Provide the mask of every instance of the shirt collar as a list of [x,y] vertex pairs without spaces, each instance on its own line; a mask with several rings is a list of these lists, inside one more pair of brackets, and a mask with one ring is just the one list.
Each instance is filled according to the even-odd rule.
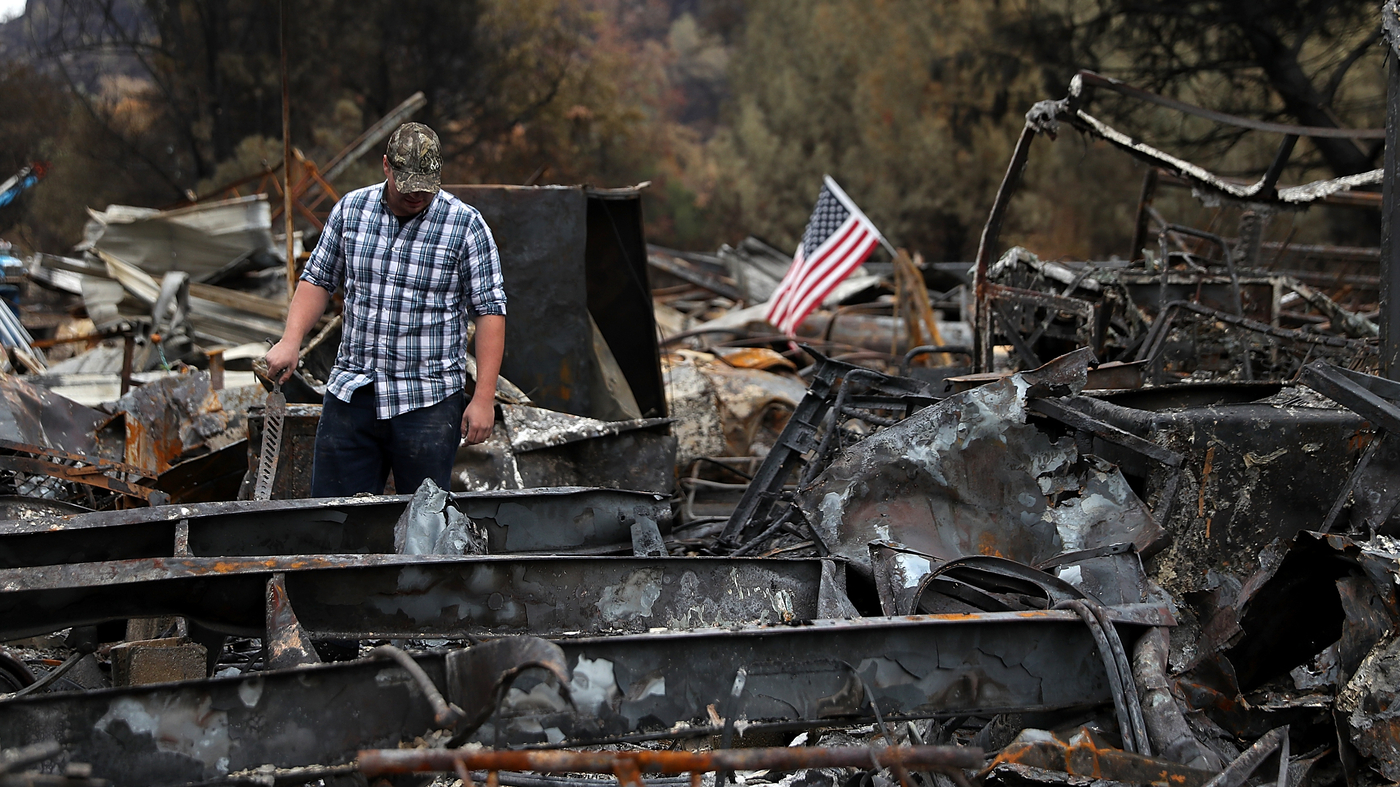
[[443,192],[440,188],[435,192],[432,200],[426,205],[424,209],[417,214],[405,217],[400,217],[390,211],[387,205],[387,180],[379,184],[380,196],[378,202],[385,213],[403,222],[426,216],[436,208],[440,202]]

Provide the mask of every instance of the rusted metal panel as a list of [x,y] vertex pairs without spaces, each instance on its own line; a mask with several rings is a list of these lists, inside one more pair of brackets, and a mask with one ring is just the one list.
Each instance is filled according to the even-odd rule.
[[[289,500],[310,498],[311,478],[316,432],[321,413],[321,404],[287,404],[283,422],[282,445],[272,485],[272,500]],[[256,407],[249,412],[247,420],[248,441],[245,448],[247,467],[256,467],[259,460],[265,416],[262,407]],[[247,484],[249,492],[247,497],[251,498],[251,484]],[[412,490],[400,490],[410,494]]]

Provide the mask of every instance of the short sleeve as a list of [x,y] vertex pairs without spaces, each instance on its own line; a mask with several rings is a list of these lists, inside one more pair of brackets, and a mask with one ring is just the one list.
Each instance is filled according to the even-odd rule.
[[343,282],[345,271],[343,243],[345,200],[341,200],[333,207],[317,243],[300,278],[329,292],[335,292]]

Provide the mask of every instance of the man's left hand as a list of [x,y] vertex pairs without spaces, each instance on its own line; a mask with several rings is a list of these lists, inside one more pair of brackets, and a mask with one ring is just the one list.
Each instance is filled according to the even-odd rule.
[[494,397],[478,397],[474,396],[468,405],[464,413],[461,428],[462,435],[468,445],[474,445],[484,442],[490,435],[494,422]]

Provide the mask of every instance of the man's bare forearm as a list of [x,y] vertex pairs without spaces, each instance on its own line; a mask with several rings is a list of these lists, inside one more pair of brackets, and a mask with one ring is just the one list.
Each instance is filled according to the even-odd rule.
[[493,401],[497,381],[503,358],[505,339],[505,317],[500,315],[481,315],[475,319],[475,354],[477,370],[476,388],[473,398],[484,396]]
[[300,281],[288,310],[288,316],[282,340],[299,346],[302,341],[324,312],[331,298],[331,293],[319,286],[306,281]]
[[297,364],[301,342],[324,312],[332,294],[320,286],[302,280],[298,286],[288,310],[288,317],[282,338],[269,351],[266,357],[271,378],[284,383]]

